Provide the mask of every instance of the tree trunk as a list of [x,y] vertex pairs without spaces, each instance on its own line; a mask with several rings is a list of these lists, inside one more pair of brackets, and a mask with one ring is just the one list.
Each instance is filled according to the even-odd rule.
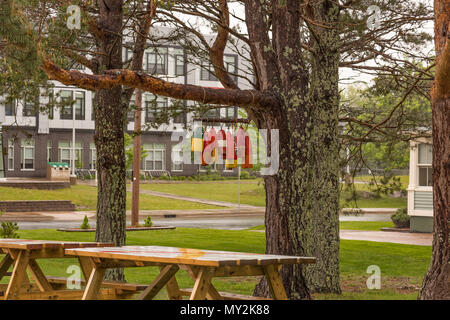
[[[339,36],[337,30],[315,28],[316,39],[325,50],[318,50],[312,55],[310,73],[300,64],[304,57],[297,45],[290,43],[298,23],[294,22],[290,33],[279,26],[273,33],[279,42],[288,43],[278,50],[279,67],[281,71],[281,83],[267,86],[281,89],[280,93],[281,107],[276,114],[265,114],[265,122],[268,128],[280,128],[280,164],[279,171],[274,177],[265,177],[266,189],[266,245],[268,254],[280,254],[317,257],[317,262],[313,265],[297,265],[289,267],[283,267],[282,276],[285,288],[290,299],[311,299],[310,292],[323,292],[340,293],[339,272],[339,153],[338,130],[339,97],[338,86],[338,71],[339,55],[338,50]],[[315,7],[315,18],[332,23],[337,20],[338,10],[332,2],[320,2]],[[267,284],[264,279],[255,290],[255,295],[269,296]],[[283,21],[285,15],[282,11],[276,19]]]
[[422,300],[429,299],[450,299],[450,216],[449,212],[450,194],[450,84],[449,80],[450,68],[450,43],[449,39],[450,33],[450,0],[434,0],[435,24],[434,28],[435,38],[436,64],[435,78],[431,92],[433,131],[433,213],[434,217],[433,234],[433,255],[418,298]]
[[[95,141],[97,153],[98,187],[97,219],[96,242],[112,242],[117,246],[124,246],[126,238],[126,173],[124,143],[124,130],[126,106],[122,101],[122,87],[105,90],[97,90],[94,103],[95,107]],[[100,14],[98,24],[104,34],[99,45],[99,51],[106,54],[99,57],[99,71],[122,68],[122,43],[121,30],[123,21],[121,0],[105,0],[99,2]],[[107,270],[106,279],[124,281],[123,269]]]
[[450,230],[450,221],[449,207],[450,199],[450,100],[449,98],[434,102],[433,107],[433,207],[434,215],[433,238],[433,255],[429,269],[424,279],[423,286],[419,295],[419,299],[424,300],[433,299],[450,299],[450,240],[449,236]]

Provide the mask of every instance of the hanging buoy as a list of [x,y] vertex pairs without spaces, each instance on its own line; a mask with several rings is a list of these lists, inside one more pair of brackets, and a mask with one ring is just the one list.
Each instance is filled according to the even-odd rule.
[[218,145],[218,157],[224,160],[226,160],[227,141],[226,133],[222,128],[218,133],[217,137]]
[[206,153],[205,150],[208,145],[210,142],[209,133],[206,131],[205,131],[203,136],[203,140],[202,157],[202,166],[207,166],[208,164],[205,160]]
[[252,153],[250,139],[248,132],[245,131],[241,126],[238,130],[237,135],[236,133],[237,140],[237,144],[238,152],[237,157],[241,159],[241,167],[244,168],[251,168],[253,167],[252,162]]
[[233,136],[229,130],[226,135],[227,148],[226,149],[226,158],[225,167],[228,169],[232,169],[237,167],[237,159],[236,140]]

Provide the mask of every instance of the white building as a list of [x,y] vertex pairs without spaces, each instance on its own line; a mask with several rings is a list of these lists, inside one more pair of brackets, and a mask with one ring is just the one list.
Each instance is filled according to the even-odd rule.
[[410,167],[408,193],[408,213],[410,217],[410,230],[413,232],[432,232],[433,226],[433,202],[432,159],[432,142],[431,138],[419,138],[410,142]]
[[[95,126],[93,108],[93,92],[71,86],[66,86],[54,80],[54,88],[49,98],[41,98],[41,103],[46,103],[55,96],[75,102],[74,106],[64,107],[61,111],[57,108],[48,112],[37,112],[37,108],[33,103],[11,100],[6,96],[0,98],[0,130],[3,125],[2,143],[4,147],[0,157],[4,162],[4,170],[0,167],[0,178],[3,173],[7,177],[45,177],[47,162],[66,162],[70,164],[74,161],[77,169],[96,170],[96,153],[93,137]],[[145,50],[143,68],[147,73],[175,83],[197,85],[206,87],[221,88],[222,86],[211,72],[213,68],[209,63],[196,60],[188,55],[181,46],[164,43],[156,47],[150,46]],[[198,172],[198,165],[173,165],[171,159],[172,147],[171,132],[185,128],[193,119],[193,114],[183,114],[167,124],[147,131],[142,135],[142,144],[148,155],[142,163],[141,169],[145,171],[164,171],[177,175],[190,175]],[[249,68],[239,54],[245,54],[245,50],[238,52],[243,46],[233,46],[226,49],[224,59],[229,74],[238,73]],[[230,119],[238,118],[238,110],[234,107],[210,110],[204,117]],[[149,108],[154,95],[144,92],[143,97],[144,112],[142,116],[142,126],[152,120],[154,115],[154,108]],[[171,103],[171,99],[158,96],[156,108],[165,108]],[[250,89],[250,82],[240,77],[233,77],[241,89]],[[134,110],[128,114],[128,131],[132,133],[134,126]],[[74,122],[76,131],[75,146],[75,159],[72,159],[72,131]],[[130,58],[130,50],[123,49],[124,62]],[[157,33],[168,32],[168,29],[161,28]],[[73,118],[73,109],[75,113],[75,122]],[[206,37],[212,41],[214,37]]]

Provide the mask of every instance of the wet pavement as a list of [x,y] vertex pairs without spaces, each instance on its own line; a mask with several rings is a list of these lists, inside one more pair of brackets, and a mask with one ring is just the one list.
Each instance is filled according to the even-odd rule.
[[[203,228],[232,230],[241,230],[264,224],[264,214],[260,212],[251,214],[249,213],[226,213],[220,210],[219,214],[212,214],[208,213],[195,215],[184,212],[184,216],[172,211],[171,213],[176,214],[177,218],[166,218],[160,213],[153,215],[149,212],[141,215],[142,224],[144,218],[149,214],[156,225],[163,226],[171,226],[189,228]],[[79,227],[83,219],[85,214],[88,215],[91,226],[95,226],[95,213],[87,213],[78,212],[71,214],[57,214],[47,215],[41,219],[37,216],[29,216],[29,218],[22,217],[14,220],[18,222],[20,229],[49,229]],[[366,214],[358,216],[340,215],[340,221],[390,221],[390,214]]]

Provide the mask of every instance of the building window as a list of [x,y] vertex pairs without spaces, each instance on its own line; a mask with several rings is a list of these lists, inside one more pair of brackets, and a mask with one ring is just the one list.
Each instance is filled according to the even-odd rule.
[[65,105],[62,107],[61,112],[60,118],[62,119],[71,120],[73,119],[73,109],[72,105],[73,101],[73,91],[66,90],[62,90],[60,91],[61,103]]
[[158,144],[144,144],[144,150],[147,155],[142,163],[142,169],[148,171],[161,171],[165,170],[165,144]]
[[37,115],[36,114],[36,110],[35,108],[36,102],[32,101],[28,101],[26,97],[24,100],[23,107],[23,111],[22,113],[24,117],[33,116]]
[[224,60],[225,68],[228,73],[235,83],[237,83],[237,56],[235,55],[224,55]]
[[[73,165],[72,160],[72,142],[70,141],[59,141],[58,146],[58,162],[64,162],[68,164],[72,168]],[[76,142],[75,145],[75,167],[79,169],[83,168],[82,158],[83,152],[83,150],[81,142]]]
[[14,141],[13,139],[9,139],[8,142],[8,170],[10,171],[14,171]]
[[166,108],[167,108],[168,104],[168,98],[162,97],[158,97],[156,98],[151,96],[147,96],[146,99],[145,103],[146,115],[146,122],[154,121],[155,119],[155,115],[157,114]]
[[172,147],[172,171],[183,171],[183,152],[182,145],[177,144]]
[[95,105],[94,101],[95,97],[95,92],[92,92],[91,110],[91,120],[94,121],[95,121]]
[[214,73],[214,67],[208,62],[202,62],[201,67],[201,80],[206,81],[218,81]]
[[77,91],[75,94],[75,119],[78,120],[85,120],[85,92],[81,91]]
[[47,143],[47,160],[48,162],[52,162],[52,140],[48,140]]
[[96,170],[96,163],[97,159],[95,143],[90,143],[90,155],[89,160],[90,158],[90,164],[89,166],[91,170]]
[[175,60],[175,75],[178,76],[184,76],[185,74],[185,62],[184,55],[182,54],[175,54],[174,58]]
[[432,144],[419,144],[418,147],[418,185],[421,186],[433,186],[432,175]]
[[234,119],[235,117],[236,112],[236,108],[234,107],[228,107],[230,108],[225,108],[225,117],[228,119]]
[[151,47],[147,53],[146,52],[147,72],[150,74],[168,75],[168,52],[167,48],[160,48],[156,49]]
[[34,170],[35,148],[34,139],[22,139],[21,142],[21,169],[24,170]]
[[54,92],[52,89],[49,93],[49,97],[48,114],[48,118],[52,120],[53,118],[54,120]]
[[[234,81],[236,84],[237,80],[237,75],[236,77],[237,69],[237,56],[235,55],[226,55],[225,53],[224,58],[224,63],[226,71],[230,74],[230,76]],[[201,80],[206,81],[218,81],[217,77],[215,75],[214,69],[213,65],[209,62],[202,62],[201,67]]]
[[5,115],[8,116],[15,116],[16,114],[16,100],[8,97],[5,101]]
[[127,118],[128,122],[134,122],[136,106],[135,104],[136,96],[137,95],[133,94],[130,101],[129,108],[127,114]]
[[217,165],[215,162],[205,166],[199,165],[199,171],[202,172],[208,172],[208,168],[211,172],[216,172],[217,170]]

